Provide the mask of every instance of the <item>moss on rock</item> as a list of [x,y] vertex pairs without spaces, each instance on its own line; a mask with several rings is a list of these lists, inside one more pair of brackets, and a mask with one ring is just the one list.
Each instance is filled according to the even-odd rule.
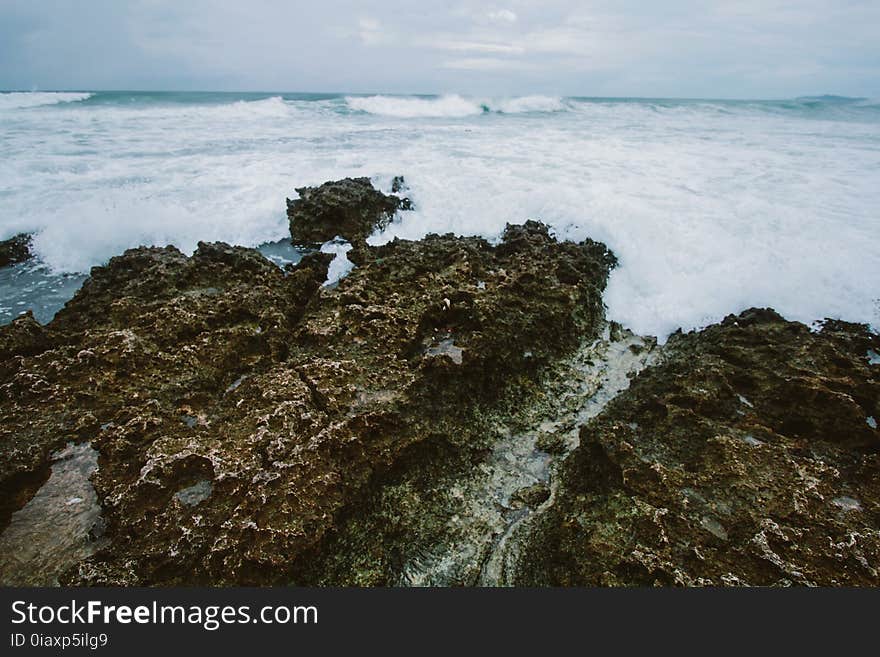
[[819,333],[768,310],[752,309],[698,332],[674,335],[666,349],[663,363],[643,371],[628,390],[611,402],[602,414],[581,428],[580,446],[568,458],[558,478],[554,504],[528,526],[511,583],[544,585],[878,585],[880,576],[880,434],[869,418],[880,416],[880,368],[869,363],[867,352],[880,346],[880,338],[863,326],[829,320]]
[[[541,223],[510,226],[497,247],[482,239],[432,235],[416,242],[398,240],[380,247],[364,247],[360,266],[333,288],[323,287],[329,256],[316,254],[283,272],[252,249],[202,243],[191,258],[171,247],[134,249],[95,269],[80,291],[45,329],[45,344],[36,352],[14,348],[3,364],[0,449],[4,456],[0,484],[8,486],[45,467],[50,454],[67,441],[89,440],[100,453],[99,467],[92,480],[103,509],[108,546],[69,571],[62,581],[79,584],[269,584],[308,576],[304,560],[345,546],[330,542],[341,520],[397,471],[432,458],[441,443],[455,456],[447,461],[452,470],[491,443],[493,415],[530,397],[540,368],[569,351],[602,323],[601,293],[614,258],[601,244],[557,242]],[[191,504],[185,491],[208,491]]]

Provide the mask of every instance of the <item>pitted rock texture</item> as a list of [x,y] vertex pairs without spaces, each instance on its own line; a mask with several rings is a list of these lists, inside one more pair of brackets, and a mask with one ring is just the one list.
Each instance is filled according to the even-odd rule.
[[[335,287],[322,287],[330,256],[316,254],[283,272],[254,250],[203,243],[191,258],[170,247],[134,249],[96,269],[78,294],[22,353],[11,327],[0,328],[0,343],[13,345],[0,370],[1,487],[18,492],[24,480],[46,476],[49,455],[67,442],[88,440],[100,455],[93,481],[105,524],[106,547],[66,572],[61,583],[125,585],[309,583],[306,561],[323,550],[340,517],[396,468],[431,457],[442,444],[458,454],[486,450],[492,424],[514,404],[527,403],[541,368],[572,349],[603,322],[601,294],[614,258],[602,244],[557,242],[540,223],[509,226],[497,247],[482,239],[431,235],[417,242],[396,240],[381,247],[363,247],[361,265]],[[25,335],[32,330],[23,319],[14,330]]]
[[880,338],[862,326],[829,320],[818,333],[767,310],[752,309],[699,332],[672,336],[661,364],[643,371],[629,388],[581,430],[580,445],[567,460],[557,482],[554,503],[530,524],[511,583],[544,585],[880,585],[880,433],[870,419],[880,417],[880,367],[870,362],[868,350],[878,351]]
[[[191,259],[171,247],[134,249],[93,270],[91,278],[49,325],[41,327],[29,313],[0,328],[0,483],[4,503],[0,508],[0,527],[49,475],[49,455],[69,442],[89,440],[113,426],[114,420],[139,416],[142,409],[169,408],[216,396],[230,376],[287,350],[278,340],[280,325],[295,321],[310,297],[325,278],[330,255],[311,256],[287,276],[255,251],[216,244],[201,244]],[[288,317],[274,308],[286,308]]]
[[32,311],[28,311],[18,317],[0,331],[0,363],[3,363],[15,355],[26,356],[38,353],[46,347],[48,343],[46,331],[42,325],[35,319]]
[[[293,244],[310,245],[323,243],[338,236],[352,243],[361,243],[375,230],[381,230],[389,224],[397,211],[413,209],[409,199],[392,195],[386,195],[374,188],[369,178],[361,177],[328,182],[316,187],[297,188],[298,199],[287,199],[287,212]],[[403,177],[396,177],[392,185],[395,193],[403,188]]]

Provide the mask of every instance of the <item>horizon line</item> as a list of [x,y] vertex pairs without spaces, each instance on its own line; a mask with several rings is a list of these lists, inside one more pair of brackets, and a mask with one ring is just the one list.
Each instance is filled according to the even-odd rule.
[[189,89],[168,89],[82,88],[20,89],[0,89],[0,93],[130,93],[139,94],[162,93],[225,94],[270,94],[348,96],[440,97],[447,96],[459,96],[472,98],[495,97],[519,97],[538,96],[596,100],[666,100],[689,101],[776,101],[831,98],[845,100],[868,100],[872,96],[852,96],[831,93],[813,94],[761,98],[757,97],[709,96],[632,96],[622,95],[600,96],[542,93],[492,94],[478,95],[454,91],[438,92],[395,92],[375,91],[365,92],[343,91],[317,91],[267,90]]

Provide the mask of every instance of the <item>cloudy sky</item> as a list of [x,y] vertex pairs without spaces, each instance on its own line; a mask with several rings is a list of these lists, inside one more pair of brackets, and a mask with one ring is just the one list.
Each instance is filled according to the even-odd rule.
[[482,2],[466,0],[361,1],[199,0],[0,0],[0,89],[180,89],[512,94],[535,93],[600,96],[661,96],[771,98],[827,93],[880,97],[880,0],[758,0],[724,1],[562,0]]

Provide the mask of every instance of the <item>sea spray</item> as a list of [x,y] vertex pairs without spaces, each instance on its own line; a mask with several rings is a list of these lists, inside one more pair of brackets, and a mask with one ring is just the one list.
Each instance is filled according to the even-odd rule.
[[[489,98],[458,96],[352,96],[348,95],[89,92],[56,94],[0,94],[5,139],[0,164],[0,238],[33,231],[36,252],[53,273],[83,272],[130,247],[171,243],[190,253],[200,240],[255,246],[288,236],[284,200],[298,187],[351,176],[370,176],[378,185],[403,172],[417,209],[401,216],[371,242],[449,232],[498,238],[505,224],[535,217],[549,223],[561,238],[603,240],[620,258],[605,297],[610,316],[640,333],[663,337],[678,328],[695,328],[752,305],[773,306],[789,318],[810,322],[828,315],[880,325],[880,301],[873,281],[880,280],[880,238],[875,225],[880,189],[875,182],[880,133],[880,107],[875,101],[856,99],[795,99],[784,101],[705,101],[581,99],[545,97]],[[9,321],[31,301],[38,304],[38,289],[21,308],[4,302],[0,321]]]

